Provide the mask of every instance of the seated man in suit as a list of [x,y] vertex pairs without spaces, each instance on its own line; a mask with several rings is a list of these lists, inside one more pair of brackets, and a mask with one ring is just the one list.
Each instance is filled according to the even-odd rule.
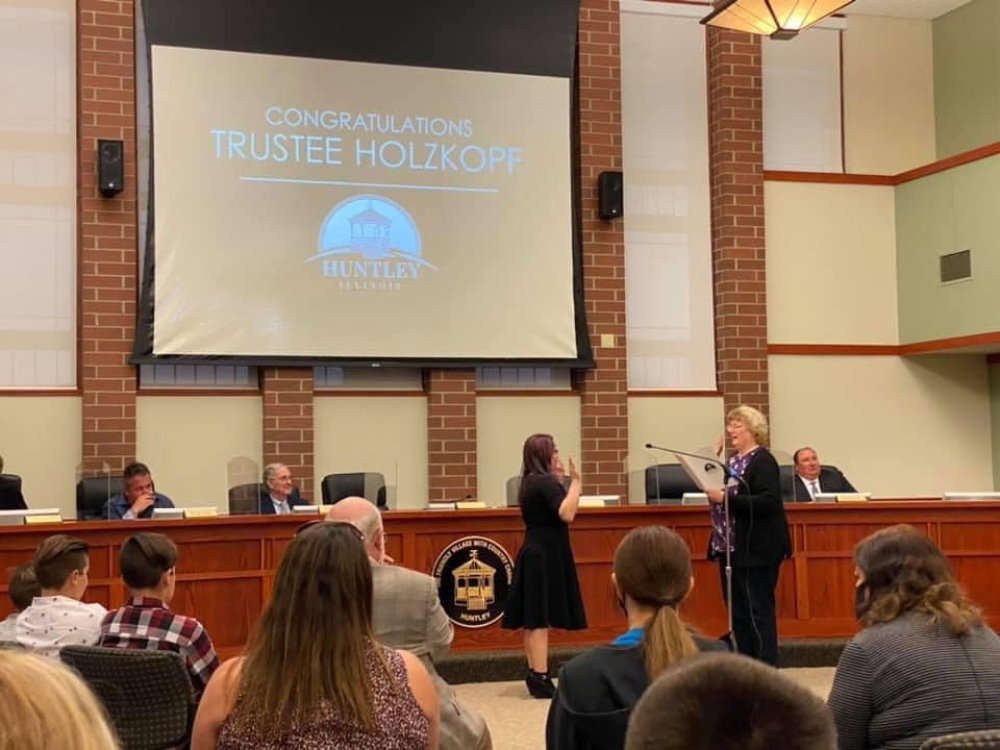
[[168,497],[156,492],[149,468],[144,463],[134,462],[125,467],[123,474],[124,485],[123,492],[111,497],[104,509],[103,516],[110,520],[130,520],[151,518],[155,508],[173,508],[174,504]]
[[265,486],[261,491],[260,504],[260,514],[286,514],[291,513],[293,507],[306,504],[308,502],[299,496],[298,489],[294,486],[291,471],[286,465],[279,463],[272,463],[264,468],[262,480]]
[[808,446],[797,450],[793,455],[795,473],[793,477],[792,498],[797,501],[807,501],[822,493],[853,493],[858,492],[839,470],[821,465],[816,451]]
[[436,672],[433,661],[447,655],[453,636],[453,628],[440,603],[437,581],[433,577],[401,567],[385,564],[384,535],[380,511],[370,501],[358,497],[349,497],[338,501],[327,514],[327,521],[351,523],[362,532],[372,565],[373,583],[373,627],[376,640],[392,648],[406,650],[417,656],[428,670],[439,698],[441,719],[440,750],[490,750],[493,742],[484,719],[466,706],[460,706],[450,687]]

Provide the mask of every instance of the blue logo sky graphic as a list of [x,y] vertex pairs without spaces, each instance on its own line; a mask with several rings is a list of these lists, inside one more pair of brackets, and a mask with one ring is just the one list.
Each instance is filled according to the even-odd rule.
[[401,284],[417,280],[423,272],[438,270],[422,257],[422,245],[419,229],[405,208],[390,199],[374,195],[358,195],[342,201],[326,215],[319,232],[317,253],[305,262],[319,262],[324,277],[337,281],[341,289],[398,290]]

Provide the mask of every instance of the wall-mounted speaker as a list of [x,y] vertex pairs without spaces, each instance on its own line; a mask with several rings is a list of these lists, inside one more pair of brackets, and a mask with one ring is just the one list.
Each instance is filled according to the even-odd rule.
[[108,198],[114,197],[124,190],[124,146],[122,140],[108,140],[100,139],[98,143],[98,178],[99,190],[102,196]]
[[600,173],[598,180],[599,216],[601,220],[609,220],[621,217],[623,213],[623,173],[619,171],[606,171]]

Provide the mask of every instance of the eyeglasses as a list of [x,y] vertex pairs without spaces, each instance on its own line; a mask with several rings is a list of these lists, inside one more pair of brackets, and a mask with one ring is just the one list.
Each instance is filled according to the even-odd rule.
[[295,532],[295,537],[308,529],[316,525],[325,524],[331,526],[338,526],[348,528],[360,542],[365,543],[365,538],[363,532],[353,524],[348,522],[341,521],[311,520],[298,527]]

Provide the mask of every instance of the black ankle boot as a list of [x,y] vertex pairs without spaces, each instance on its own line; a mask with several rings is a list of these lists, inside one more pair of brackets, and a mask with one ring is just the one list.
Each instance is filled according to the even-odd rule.
[[555,693],[555,688],[547,672],[543,673],[535,672],[529,669],[525,682],[531,697],[538,699],[551,699]]

